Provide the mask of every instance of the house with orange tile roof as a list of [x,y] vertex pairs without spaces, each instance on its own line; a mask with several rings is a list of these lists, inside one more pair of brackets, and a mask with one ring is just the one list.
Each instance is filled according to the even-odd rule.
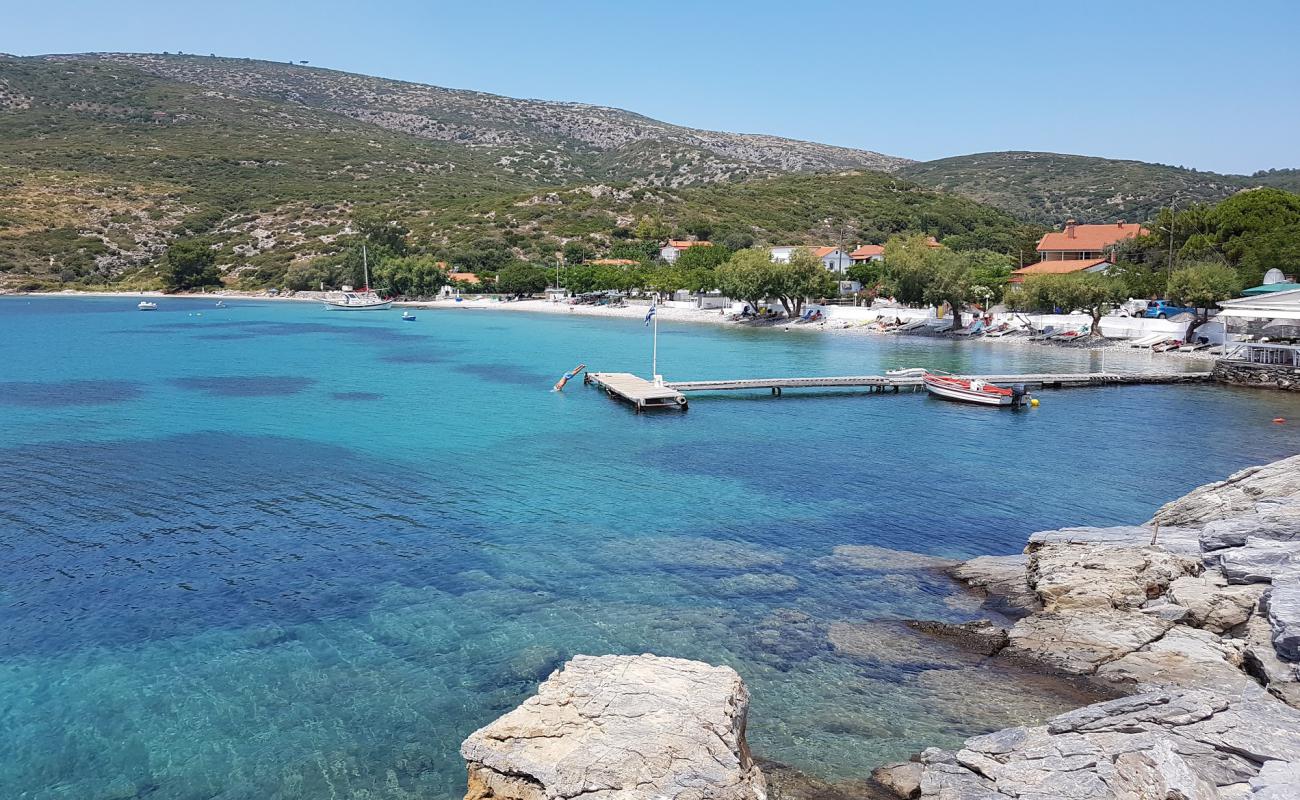
[[1034,275],[1090,273],[1095,272],[1104,272],[1114,265],[1108,258],[1086,258],[1084,259],[1067,259],[1045,260],[1019,269],[1013,270],[1009,279],[1009,283],[1014,284],[1022,283],[1026,278]]
[[853,264],[863,264],[872,261],[878,261],[883,260],[884,245],[861,245],[852,251],[849,255]]
[[798,248],[803,247],[811,251],[823,264],[831,272],[842,273],[846,272],[852,261],[848,254],[837,247],[833,246],[801,245],[790,245],[788,246],[777,246],[770,248],[771,258],[774,263],[788,263],[793,252]]
[[1123,242],[1150,233],[1143,226],[1120,221],[1116,223],[1080,225],[1072,219],[1067,221],[1062,231],[1049,232],[1040,239],[1037,248],[1040,261],[1099,259],[1113,255],[1115,248]]
[[665,246],[660,250],[660,258],[667,263],[674,263],[680,255],[683,252],[691,247],[700,246],[712,246],[712,242],[704,241],[678,240],[669,240]]

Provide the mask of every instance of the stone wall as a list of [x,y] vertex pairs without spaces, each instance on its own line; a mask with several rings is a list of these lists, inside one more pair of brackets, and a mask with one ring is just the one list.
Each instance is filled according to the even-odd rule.
[[1215,381],[1232,385],[1300,391],[1300,368],[1281,365],[1271,365],[1255,364],[1241,361],[1221,360],[1215,364],[1212,376]]

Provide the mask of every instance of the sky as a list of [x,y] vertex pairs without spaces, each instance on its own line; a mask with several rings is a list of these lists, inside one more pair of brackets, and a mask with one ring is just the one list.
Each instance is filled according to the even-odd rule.
[[701,128],[792,137],[924,160],[994,150],[1036,150],[1136,159],[1221,172],[1247,173],[1273,167],[1300,167],[1300,0],[1030,2],[911,0],[845,2],[741,0],[632,2],[476,0],[456,3],[404,0],[290,2],[234,0],[44,0],[13,3],[0,26],[0,52],[22,55],[95,51],[177,52],[300,61],[340,70],[519,97],[584,102],[628,109],[666,122]]

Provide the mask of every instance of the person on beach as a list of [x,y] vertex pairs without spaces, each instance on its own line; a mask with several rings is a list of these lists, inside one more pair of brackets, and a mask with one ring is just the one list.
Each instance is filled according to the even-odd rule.
[[553,386],[553,391],[562,391],[567,382],[583,371],[586,367],[585,363],[581,363],[570,371],[564,374],[558,382]]

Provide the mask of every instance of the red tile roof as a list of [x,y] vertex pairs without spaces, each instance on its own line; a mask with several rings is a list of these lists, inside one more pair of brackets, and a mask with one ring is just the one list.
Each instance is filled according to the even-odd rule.
[[1146,235],[1150,232],[1140,225],[1121,222],[1112,224],[1080,225],[1072,225],[1068,223],[1063,231],[1046,233],[1040,240],[1037,247],[1037,251],[1102,251],[1122,241],[1142,235]]
[[1067,274],[1081,272],[1102,264],[1110,264],[1109,260],[1104,258],[1098,259],[1080,259],[1043,261],[1011,271],[1010,283],[1021,283],[1027,276],[1051,274]]
[[864,259],[873,257],[882,256],[884,251],[884,246],[880,245],[861,245],[849,254],[852,259]]
[[818,247],[814,247],[810,248],[816,258],[821,259],[835,252],[838,248],[834,246],[822,246]]
[[668,240],[668,246],[681,250],[694,246],[712,246],[712,242],[704,241],[674,240]]

